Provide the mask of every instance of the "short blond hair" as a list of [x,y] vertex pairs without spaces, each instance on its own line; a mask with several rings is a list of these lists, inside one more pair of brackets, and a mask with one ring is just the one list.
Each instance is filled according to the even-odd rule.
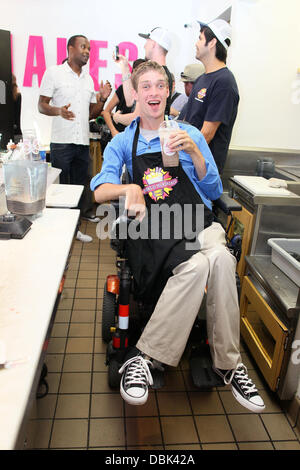
[[160,73],[163,77],[165,81],[167,86],[168,86],[168,78],[164,68],[156,62],[152,61],[148,60],[150,61],[146,61],[138,66],[133,72],[131,78],[132,84],[135,91],[137,91],[138,87],[139,80],[141,76],[150,71],[156,71]]

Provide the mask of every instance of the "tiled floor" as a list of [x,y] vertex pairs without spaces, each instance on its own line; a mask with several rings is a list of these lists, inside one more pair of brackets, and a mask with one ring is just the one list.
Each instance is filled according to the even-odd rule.
[[266,410],[260,415],[249,412],[235,401],[228,387],[216,389],[210,392],[200,392],[193,385],[190,378],[187,359],[183,358],[178,368],[166,370],[165,387],[158,391],[151,391],[147,404],[139,407],[129,406],[124,403],[117,391],[113,391],[108,387],[105,360],[106,345],[101,341],[101,313],[104,282],[107,274],[115,273],[115,253],[110,249],[109,240],[100,241],[95,234],[96,225],[85,221],[81,226],[82,231],[91,234],[95,240],[87,245],[75,240],[69,269],[46,357],[49,389],[48,395],[38,401],[38,427],[35,449],[121,449],[126,450],[143,449],[212,450],[217,449],[244,450],[273,449],[300,450],[299,436],[274,394],[270,393],[250,357],[242,346],[242,356],[251,376],[260,390],[266,404]]

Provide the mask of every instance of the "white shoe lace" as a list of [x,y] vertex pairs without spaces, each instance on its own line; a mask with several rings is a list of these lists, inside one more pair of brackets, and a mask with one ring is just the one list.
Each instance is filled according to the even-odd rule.
[[148,365],[152,366],[151,361],[145,359],[141,356],[135,356],[125,362],[119,370],[120,374],[124,372],[125,368],[128,367],[125,378],[125,388],[133,387],[135,385],[141,385],[145,386],[153,384],[153,379]]
[[[255,384],[253,384],[252,380],[248,377],[247,368],[244,364],[240,363],[239,363],[236,368],[231,371],[229,371],[225,374],[224,379],[225,384],[230,384],[234,376],[238,383],[241,384],[241,388],[243,389],[245,394],[249,394],[257,391]],[[226,377],[230,372],[230,376],[231,377],[227,378]]]

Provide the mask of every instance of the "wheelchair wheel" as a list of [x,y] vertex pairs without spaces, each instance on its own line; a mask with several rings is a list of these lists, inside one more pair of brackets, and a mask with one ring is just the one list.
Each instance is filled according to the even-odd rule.
[[119,371],[120,365],[117,361],[113,360],[111,360],[108,365],[108,383],[110,388],[118,388],[120,385],[121,376],[118,371]]
[[108,343],[111,339],[111,333],[110,329],[115,326],[116,304],[116,294],[107,291],[107,286],[105,283],[103,296],[102,315],[102,338],[104,342]]

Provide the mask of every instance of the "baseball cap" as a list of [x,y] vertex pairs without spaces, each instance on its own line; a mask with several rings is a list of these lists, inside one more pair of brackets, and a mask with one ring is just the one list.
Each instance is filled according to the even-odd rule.
[[140,33],[138,34],[139,36],[144,38],[145,39],[151,39],[158,43],[159,45],[168,51],[170,50],[172,41],[171,40],[171,36],[169,32],[165,29],[160,27],[155,27],[150,33],[146,34]]
[[205,68],[203,64],[200,61],[199,63],[191,64],[186,65],[183,72],[181,72],[181,81],[186,82],[193,82],[201,75],[205,72]]
[[229,23],[222,19],[217,19],[208,23],[204,23],[199,21],[200,27],[204,27],[205,26],[211,29],[211,30],[217,38],[222,44],[225,48],[226,49],[228,49],[228,44],[226,44],[225,40],[228,39],[231,41],[231,27]]

